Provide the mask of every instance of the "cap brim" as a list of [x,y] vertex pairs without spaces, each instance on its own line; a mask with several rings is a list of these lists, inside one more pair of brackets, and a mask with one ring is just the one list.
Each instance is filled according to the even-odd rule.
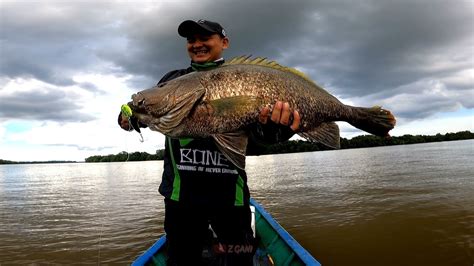
[[187,37],[191,36],[194,34],[215,34],[218,33],[208,28],[206,25],[200,24],[194,21],[190,20],[186,20],[179,25],[178,30],[179,35],[186,38]]

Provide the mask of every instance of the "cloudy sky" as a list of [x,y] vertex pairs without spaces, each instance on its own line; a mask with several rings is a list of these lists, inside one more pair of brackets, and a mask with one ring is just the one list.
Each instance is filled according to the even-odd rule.
[[[363,106],[382,105],[395,113],[398,123],[391,135],[447,133],[474,129],[474,0],[417,0],[383,1],[379,0],[295,1],[256,0],[222,1],[213,0],[191,1],[18,1],[2,0],[0,4],[0,159],[21,161],[38,160],[82,160],[92,155],[139,151],[153,152],[163,147],[163,135],[144,129],[145,142],[140,144],[138,135],[120,130],[117,125],[117,117],[121,104],[127,102],[133,93],[152,86],[169,70],[186,67],[189,63],[185,49],[185,41],[177,35],[177,26],[182,20],[203,18],[220,22],[229,34],[231,46],[226,52],[226,58],[241,55],[262,56],[301,70],[345,103]],[[341,122],[341,136],[348,137],[364,134]]]

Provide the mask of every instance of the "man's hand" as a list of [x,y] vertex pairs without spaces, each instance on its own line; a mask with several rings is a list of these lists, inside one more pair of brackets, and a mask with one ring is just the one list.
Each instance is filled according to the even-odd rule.
[[[287,126],[289,125],[290,116],[293,115],[293,120],[290,126],[291,129],[296,132],[299,128],[300,124],[300,117],[299,113],[295,110],[291,113],[289,104],[286,102],[277,101],[274,106],[273,110],[271,111],[271,115],[270,119],[275,123]],[[261,110],[259,117],[259,122],[263,124],[267,123],[270,112],[270,108],[266,107]]]
[[129,119],[120,113],[118,121],[119,122],[119,126],[123,129],[127,131],[131,131],[134,129],[130,126],[129,121]]

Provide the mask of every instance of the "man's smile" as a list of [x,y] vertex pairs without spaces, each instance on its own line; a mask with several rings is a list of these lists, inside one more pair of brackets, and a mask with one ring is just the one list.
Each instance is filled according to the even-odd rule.
[[193,53],[197,55],[205,55],[209,53],[209,50],[207,49],[201,49],[197,50],[193,50]]

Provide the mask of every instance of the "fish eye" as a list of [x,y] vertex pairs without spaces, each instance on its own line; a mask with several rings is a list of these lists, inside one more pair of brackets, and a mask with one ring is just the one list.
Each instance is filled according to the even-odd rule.
[[168,82],[164,82],[159,84],[156,86],[160,88],[163,87],[167,84],[167,83]]

